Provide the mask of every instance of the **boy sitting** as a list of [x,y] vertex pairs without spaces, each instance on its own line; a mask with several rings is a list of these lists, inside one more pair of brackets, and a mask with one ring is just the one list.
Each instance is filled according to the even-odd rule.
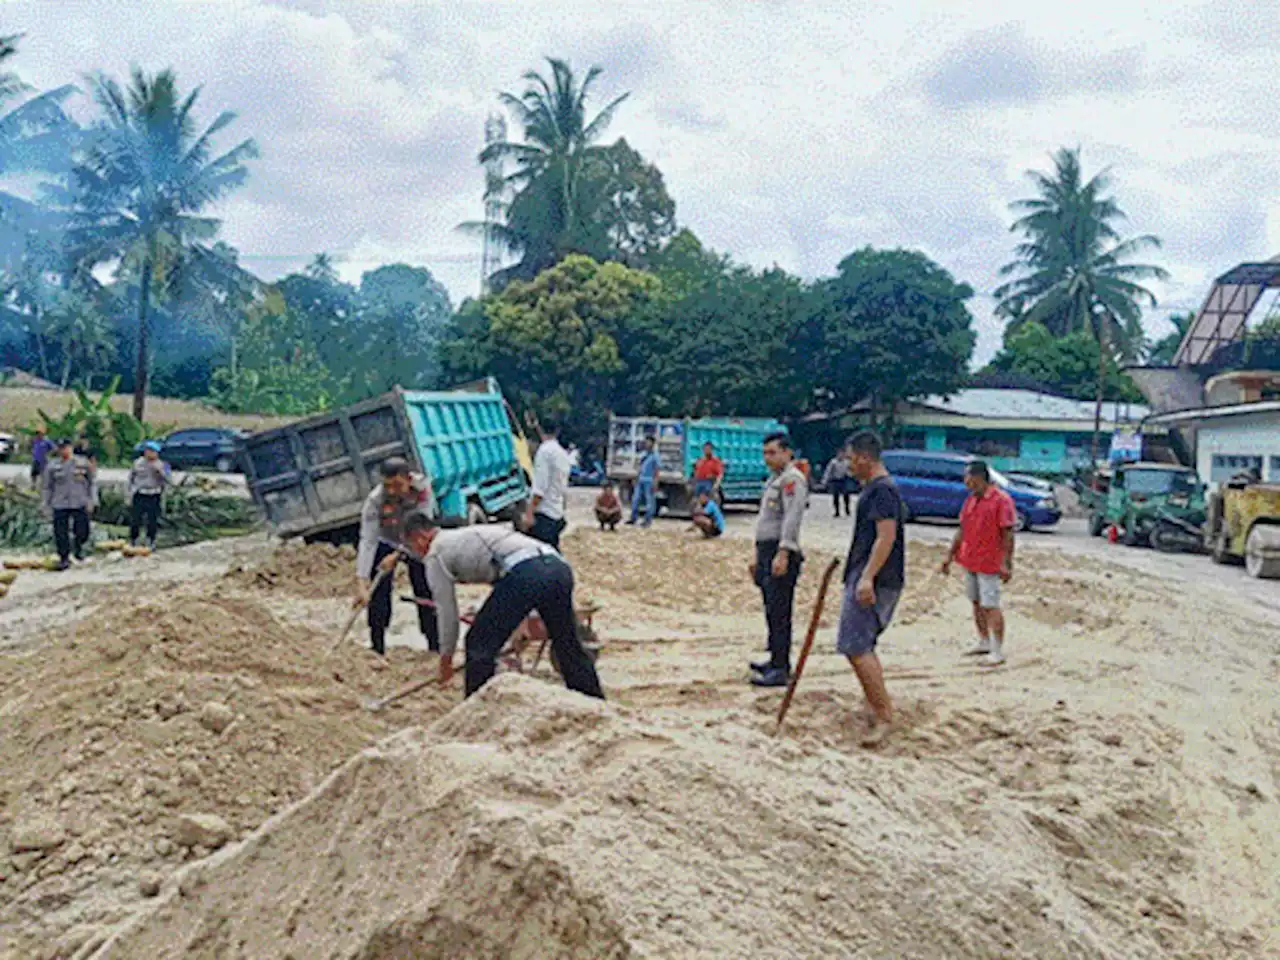
[[698,495],[698,505],[692,518],[694,527],[702,533],[704,537],[709,539],[718,537],[724,532],[725,524],[724,516],[719,504],[710,493],[704,492]]
[[612,482],[607,479],[595,502],[595,514],[602,531],[607,528],[611,531],[616,531],[616,527],[622,518],[622,505]]

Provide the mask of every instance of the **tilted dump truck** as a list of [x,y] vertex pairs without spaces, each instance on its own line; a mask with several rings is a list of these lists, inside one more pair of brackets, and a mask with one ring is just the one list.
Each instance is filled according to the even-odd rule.
[[526,475],[516,451],[520,431],[495,381],[489,380],[482,391],[474,385],[454,391],[407,391],[398,388],[379,397],[248,436],[239,449],[249,491],[276,533],[282,536],[339,542],[356,538],[361,508],[370,491],[380,482],[379,464],[392,457],[401,457],[430,478],[441,515],[476,522],[509,516],[529,495]]
[[619,484],[620,494],[625,503],[630,498],[644,451],[644,439],[655,437],[661,463],[657,491],[659,507],[676,514],[690,513],[692,507],[693,469],[705,442],[712,442],[716,455],[724,462],[725,474],[721,489],[723,502],[754,503],[759,501],[770,472],[763,457],[763,440],[771,433],[787,431],[777,420],[762,418],[722,418],[680,419],[612,416],[610,420],[606,470],[608,477]]

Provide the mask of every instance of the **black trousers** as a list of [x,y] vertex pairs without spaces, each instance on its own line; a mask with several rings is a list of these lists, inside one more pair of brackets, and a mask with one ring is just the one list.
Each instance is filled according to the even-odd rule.
[[53,525],[56,548],[61,561],[68,561],[73,552],[77,558],[82,557],[84,545],[90,540],[90,523],[87,509],[80,509],[54,509],[53,514]]
[[789,670],[792,641],[794,597],[796,585],[803,563],[802,556],[792,553],[789,558],[787,575],[780,577],[772,576],[771,565],[780,545],[776,540],[756,543],[756,561],[757,567],[755,581],[762,593],[768,634],[768,644],[771,668]]
[[129,537],[130,543],[135,543],[144,524],[148,541],[153,545],[157,535],[158,524],[161,513],[161,494],[136,493],[133,498]]
[[466,639],[465,691],[468,697],[481,688],[495,673],[497,656],[512,634],[531,611],[536,610],[546,627],[551,646],[566,686],[588,696],[604,699],[597,672],[579,639],[573,601],[574,577],[570,566],[557,556],[543,556],[522,562],[499,579],[475,619]]
[[847,480],[834,481],[830,486],[834,515],[839,518],[841,503],[843,502],[845,516],[851,516],[851,494]]
[[[368,611],[368,619],[371,635],[371,647],[378,654],[385,654],[385,635],[392,618],[392,598],[394,587],[394,575],[387,575],[371,596]],[[439,637],[438,624],[435,608],[418,604],[417,610],[420,627],[431,651],[439,651]],[[425,568],[420,561],[406,560],[414,596],[421,599],[431,599],[431,594],[427,581]],[[395,551],[392,547],[380,542],[375,553],[374,572],[376,577],[379,564]]]
[[551,546],[558,551],[560,547],[560,537],[567,525],[564,519],[554,519],[539,513],[534,515],[533,525],[529,532],[529,536]]

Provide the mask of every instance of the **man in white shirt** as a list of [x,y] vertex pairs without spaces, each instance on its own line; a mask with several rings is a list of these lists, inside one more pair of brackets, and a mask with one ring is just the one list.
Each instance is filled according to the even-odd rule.
[[538,540],[499,525],[479,525],[442,531],[435,520],[420,512],[405,520],[405,546],[423,560],[439,623],[440,646],[439,679],[443,685],[453,678],[453,656],[460,635],[456,583],[491,583],[495,585],[475,618],[466,639],[465,692],[469,697],[494,675],[498,653],[532,610],[536,610],[544,624],[560,671],[567,687],[583,694],[604,699],[593,662],[580,642],[573,600],[574,579],[571,567],[558,552]]
[[561,532],[565,529],[565,502],[571,468],[570,457],[558,440],[559,427],[557,423],[549,420],[540,425],[542,441],[535,455],[531,502],[525,516],[525,528],[530,536],[559,550]]

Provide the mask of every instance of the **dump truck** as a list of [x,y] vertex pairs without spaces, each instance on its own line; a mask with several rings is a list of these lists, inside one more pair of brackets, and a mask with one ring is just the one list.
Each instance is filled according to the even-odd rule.
[[611,416],[610,421],[606,468],[607,476],[619,485],[619,493],[624,502],[630,499],[647,438],[655,437],[661,466],[658,478],[657,497],[659,508],[673,514],[686,514],[692,511],[693,468],[706,442],[712,442],[716,455],[724,462],[725,474],[721,487],[721,501],[729,503],[758,503],[770,472],[763,458],[763,440],[771,433],[787,431],[779,421],[766,418],[674,418]]
[[1253,578],[1280,579],[1280,484],[1252,482],[1242,477],[1224,485],[1211,496],[1208,508],[1208,517],[1204,527],[1206,544],[1214,561],[1220,564],[1243,560],[1247,571]]
[[474,384],[452,391],[411,391],[398,388],[377,397],[243,438],[239,455],[245,469],[248,489],[278,536],[337,542],[355,541],[362,506],[370,491],[380,482],[379,464],[392,457],[402,457],[431,480],[440,515],[475,523],[512,516],[529,496],[526,472],[516,451],[520,430],[495,380],[489,379],[481,390]]

